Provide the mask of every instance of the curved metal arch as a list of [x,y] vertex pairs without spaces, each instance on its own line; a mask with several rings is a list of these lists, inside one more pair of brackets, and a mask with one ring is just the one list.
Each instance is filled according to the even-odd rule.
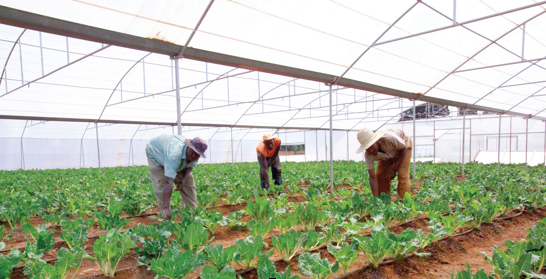
[[[501,39],[524,24],[532,20],[545,13],[546,13],[546,10],[545,10],[534,16],[520,24],[519,24],[505,33],[501,35],[496,39],[492,41],[488,44],[478,51],[473,55],[469,57],[463,62],[432,86],[421,95],[425,95],[442,82],[447,78],[453,74],[461,67],[471,60],[476,56],[485,50],[489,47],[494,44],[497,44],[497,41]],[[474,106],[477,103],[473,103]],[[462,26],[465,28],[467,27]]]
[[[183,115],[192,103],[204,90],[214,82],[221,79],[223,76],[229,74],[229,73],[238,69],[240,68],[234,68],[217,77],[216,79],[210,81],[209,80],[207,85],[197,93],[187,105],[183,111],[181,112],[180,117]],[[249,71],[244,74],[249,73],[254,71]],[[229,77],[228,75],[227,77]]]
[[293,81],[295,81],[298,79],[294,79],[281,84],[271,89],[264,94],[250,105],[249,107],[239,118],[233,125],[237,125],[238,123],[246,114],[253,106],[254,105],[261,99],[263,100],[263,97],[271,92],[276,89],[289,83]]
[[[371,113],[372,115],[374,111],[371,112],[363,118],[360,120],[350,129],[348,130],[353,130],[356,126],[360,124],[362,120],[366,119]],[[395,101],[390,102],[382,106],[381,106],[377,108],[379,109],[387,105],[391,104],[395,102],[399,102],[399,100],[395,100]],[[325,125],[323,123],[323,125],[321,127]],[[327,121],[326,123],[328,123]]]
[[100,120],[108,104],[116,90],[123,80],[133,68],[137,65],[144,59],[153,53],[151,53],[151,52],[147,54],[131,66],[122,77],[112,91],[105,105],[104,106],[102,111],[97,120]]
[[0,95],[0,98],[7,95],[12,93],[22,88],[31,84],[47,77],[61,70],[81,61],[93,55],[110,47],[112,45],[108,45],[104,47],[103,47],[88,54],[80,58],[60,67],[52,71],[47,74],[35,79],[20,86],[2,95]]
[[27,29],[24,29],[21,33],[18,38],[15,42],[6,60],[5,64],[3,68],[2,73],[0,76],[0,85],[1,85],[5,71],[7,67],[7,65],[13,52],[15,48],[19,42],[22,36],[23,36]]

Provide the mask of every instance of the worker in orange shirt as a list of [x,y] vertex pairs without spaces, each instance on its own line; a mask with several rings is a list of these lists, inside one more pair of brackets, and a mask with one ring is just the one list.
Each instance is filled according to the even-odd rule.
[[275,185],[282,185],[281,168],[281,164],[279,156],[279,152],[281,143],[280,139],[269,134],[265,134],[256,149],[257,151],[257,156],[260,167],[260,173],[261,185],[262,189],[269,190],[270,186],[268,171],[271,166],[272,173],[273,178],[275,181]]

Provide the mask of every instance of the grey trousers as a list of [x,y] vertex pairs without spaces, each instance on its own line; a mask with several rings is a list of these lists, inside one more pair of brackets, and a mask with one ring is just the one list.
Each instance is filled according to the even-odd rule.
[[[190,171],[187,175],[185,181],[182,181],[181,173],[178,173],[175,179],[174,183],[176,187],[174,189],[180,192],[183,207],[189,206],[193,208],[197,208],[197,200],[195,184],[193,176]],[[164,203],[163,198],[165,177],[164,172],[164,168],[156,166],[154,162],[150,158],[146,152],[147,156],[148,164],[150,172],[150,176],[156,197],[157,202],[160,209],[163,208]]]

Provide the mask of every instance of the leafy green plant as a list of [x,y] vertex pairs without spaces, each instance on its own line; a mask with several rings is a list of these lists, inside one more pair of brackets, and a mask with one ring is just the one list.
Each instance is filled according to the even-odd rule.
[[519,278],[523,275],[528,275],[531,277],[535,277],[531,270],[532,266],[532,254],[526,253],[521,254],[514,258],[514,254],[511,255],[506,253],[497,247],[491,248],[494,253],[492,257],[489,257],[485,252],[485,260],[489,262],[492,266],[495,274],[500,278]]
[[237,276],[236,275],[234,268],[230,265],[227,266],[219,272],[217,268],[215,266],[211,265],[205,265],[202,270],[200,276],[201,279],[233,279]]
[[331,235],[326,234],[322,233],[323,232],[319,233],[314,229],[307,231],[307,238],[305,242],[302,247],[304,251],[308,251],[316,249],[316,248],[320,247],[332,239]]
[[203,246],[205,246],[214,240],[211,238],[209,242],[209,235],[208,231],[204,228],[202,223],[195,221],[187,227],[183,234],[184,235],[177,235],[181,242],[182,246],[185,250],[189,250],[195,253],[200,252]]
[[412,252],[419,247],[419,243],[416,237],[416,233],[413,229],[409,228],[404,231],[398,235],[396,235],[389,231],[386,231],[387,235],[394,243],[392,249],[392,254],[391,254],[394,259],[399,259]]
[[279,273],[270,257],[272,253],[270,252],[268,253],[263,253],[259,255],[258,260],[257,274],[259,279],[267,279],[271,278],[284,279],[296,279],[300,277],[296,275],[291,275],[290,267],[287,267],[283,273]]
[[109,213],[108,215],[105,210],[100,211],[95,214],[95,218],[96,218],[99,225],[99,229],[106,230],[116,229],[119,230],[123,229],[131,220],[126,218],[120,217],[124,203],[123,201],[117,203],[113,197],[109,201],[108,211]]
[[166,250],[168,248],[169,238],[172,234],[164,224],[152,223],[147,225],[139,224],[138,227],[131,228],[132,239],[136,242],[140,242],[141,246],[135,247],[135,252],[139,255],[138,262],[144,265],[150,265],[152,260],[160,258]]
[[145,193],[138,192],[137,189],[138,188],[136,183],[131,183],[131,185],[122,188],[122,192],[121,199],[123,203],[122,210],[126,212],[130,216],[136,216],[141,214],[147,210],[153,207],[153,204],[147,203],[142,202],[146,200]]
[[205,247],[205,251],[208,255],[208,259],[216,266],[217,270],[222,270],[232,262],[237,256],[237,246],[229,246],[224,250],[221,243],[216,244],[218,245],[213,246],[209,246]]
[[224,218],[221,213],[215,210],[204,210],[200,216],[195,217],[194,221],[199,221],[203,223],[206,228],[208,229],[211,234],[214,234],[216,230],[221,224],[221,223]]
[[273,217],[274,217],[275,200],[271,200],[264,196],[262,197],[255,195],[255,201],[249,200],[247,201],[247,205],[245,210],[249,215],[252,219],[258,221],[266,221]]
[[51,226],[55,226],[59,225],[64,221],[69,219],[66,216],[65,212],[55,213],[54,211],[53,213],[39,212],[38,214],[41,216],[44,223],[49,225]]
[[307,238],[307,234],[296,230],[292,230],[287,233],[272,237],[272,242],[273,246],[277,249],[282,256],[285,262],[289,262],[290,260],[303,245]]
[[194,254],[192,251],[188,250],[181,254],[181,249],[177,242],[173,241],[166,252],[158,259],[153,259],[149,269],[155,272],[158,277],[164,277],[174,279],[181,279],[186,277],[189,273],[191,271],[203,265],[207,259],[205,254],[203,253]]
[[246,213],[244,210],[240,210],[242,211],[238,211],[230,213],[227,218],[225,218],[221,221],[218,223],[223,226],[227,226],[231,229],[236,230],[244,230],[249,226],[244,222],[239,219],[243,218]]
[[[0,279],[7,279],[11,273],[12,273],[14,268],[17,266],[20,261],[20,251],[17,249],[12,249],[7,255],[1,254],[0,255]],[[0,250],[4,250],[6,246],[4,242],[0,242]]]
[[501,204],[496,202],[495,200],[489,199],[485,197],[480,199],[480,202],[474,202],[468,205],[468,207],[464,210],[465,215],[473,217],[472,224],[472,228],[479,228],[482,223],[491,223],[495,217],[497,217],[501,209]]
[[280,232],[282,234],[283,234],[287,232],[294,227],[299,223],[298,219],[295,216],[291,214],[284,214],[276,217],[274,222],[276,227]]
[[312,203],[306,202],[308,203],[301,203],[296,206],[294,210],[294,214],[301,220],[303,228],[306,230],[314,229],[318,224],[323,223],[328,220],[328,216],[324,212],[320,210],[319,206]]
[[327,278],[330,274],[335,273],[339,270],[339,264],[337,261],[331,265],[328,261],[328,259],[321,259],[320,254],[318,253],[312,254],[305,252],[299,256],[298,261],[298,266],[301,274],[306,276],[310,276],[314,279],[323,279]]
[[251,235],[255,236],[260,235],[263,237],[273,229],[276,223],[272,220],[274,219],[270,219],[266,221],[259,221],[253,220],[248,223],[248,225],[251,231]]
[[81,218],[74,220],[70,220],[68,219],[61,221],[61,225],[62,231],[60,237],[62,239],[66,242],[70,249],[74,249],[75,247],[79,247],[83,246],[88,239],[88,229],[95,224],[94,220],[90,218],[84,222]]
[[352,265],[357,258],[358,256],[358,252],[351,247],[351,246],[346,243],[342,243],[344,244],[340,247],[334,246],[330,244],[328,244],[327,248],[328,252],[334,256],[341,267],[344,273],[348,273],[348,269],[350,265]]
[[118,231],[114,229],[110,229],[106,235],[102,235],[94,242],[93,249],[95,255],[94,260],[105,275],[111,278],[114,277],[115,272],[121,258],[128,253],[130,248],[136,246],[131,241],[129,233],[122,234]]
[[15,230],[18,223],[27,223],[31,215],[28,208],[30,207],[21,200],[13,199],[9,199],[1,203],[0,208],[0,218],[7,222],[11,230]]
[[24,267],[24,274],[31,278],[42,278],[63,279],[67,278],[71,270],[74,270],[72,278],[75,276],[81,265],[83,258],[92,259],[82,248],[78,247],[72,250],[62,247],[57,253],[57,260],[54,265],[49,265],[44,261],[40,259],[34,259],[26,263]]
[[427,216],[430,220],[431,224],[440,223],[445,229],[447,237],[450,237],[459,229],[463,227],[471,221],[473,220],[473,216],[466,216],[460,213],[456,215],[445,215],[445,216],[435,213],[431,213]]
[[255,258],[259,256],[262,251],[264,243],[263,244],[263,239],[260,235],[255,238],[250,236],[245,239],[239,239],[235,241],[235,245],[237,248],[237,256],[235,260],[243,265],[247,268],[253,267],[253,262]]
[[452,274],[451,273],[451,278],[454,279],[495,279],[495,276],[492,274],[487,275],[482,267],[476,274],[472,274],[469,264],[467,264],[467,269],[465,270],[459,271],[456,275]]
[[23,231],[31,236],[36,242],[31,242],[28,238],[25,248],[24,252],[20,255],[21,261],[25,264],[33,259],[40,259],[43,255],[51,250],[54,246],[55,241],[53,237],[54,232],[48,232],[46,225],[40,225],[35,228],[30,223],[26,223],[26,224],[22,226]]
[[374,269],[378,268],[380,262],[389,255],[392,254],[395,243],[393,240],[388,237],[387,230],[383,229],[374,229],[371,233],[371,237],[355,236],[353,239],[353,246],[363,252],[367,259]]

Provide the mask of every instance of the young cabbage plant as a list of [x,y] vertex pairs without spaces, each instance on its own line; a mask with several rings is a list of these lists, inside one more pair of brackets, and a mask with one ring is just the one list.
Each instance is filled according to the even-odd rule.
[[[5,279],[9,278],[9,277],[13,271],[14,268],[19,264],[21,255],[19,249],[12,249],[7,255],[1,254],[0,255],[0,278],[2,279],[6,278]],[[0,242],[0,250],[4,250],[6,246],[4,242]]]
[[329,275],[338,272],[339,268],[339,264],[337,261],[331,265],[326,257],[322,260],[319,253],[312,254],[305,252],[299,256],[298,261],[298,266],[300,271],[302,275],[311,277],[314,279],[323,279],[328,278]]
[[204,227],[202,223],[198,221],[194,221],[194,222],[187,226],[187,228],[183,231],[175,231],[176,236],[184,249],[193,251],[195,253],[200,252],[204,247],[212,242],[214,238],[209,239],[209,233]]
[[277,216],[274,220],[276,228],[280,231],[281,235],[287,232],[297,225],[299,224],[299,220],[292,214],[282,214],[284,215]]
[[235,260],[240,263],[247,268],[250,268],[254,266],[253,263],[254,259],[259,256],[262,251],[264,243],[263,244],[263,239],[260,235],[255,238],[250,236],[245,239],[240,239],[236,240],[235,245],[237,248],[237,256]]
[[43,260],[35,258],[25,264],[24,269],[24,274],[31,278],[46,278],[63,279],[68,278],[69,273],[73,270],[73,276],[70,278],[74,278],[81,265],[83,258],[92,259],[82,248],[78,247],[72,250],[62,247],[57,253],[57,260],[53,265],[49,265]]
[[99,229],[105,230],[109,230],[113,229],[120,230],[124,228],[131,220],[127,218],[120,217],[124,203],[123,201],[116,202],[114,198],[110,198],[109,202],[108,211],[108,215],[105,210],[100,211],[95,214],[95,218],[96,218],[99,225]]
[[392,255],[395,244],[395,242],[388,237],[386,229],[382,229],[378,230],[373,230],[370,237],[355,236],[353,239],[353,246],[363,252],[367,258],[370,265],[371,264],[374,269],[378,268],[380,262],[389,255]]
[[497,247],[491,248],[494,253],[492,257],[490,257],[486,254],[482,252],[485,256],[485,260],[489,262],[492,266],[495,274],[500,278],[519,278],[523,275],[526,275],[532,278],[536,277],[541,278],[541,275],[536,276],[532,270],[532,266],[533,256],[531,253],[525,253],[518,255],[518,259],[517,262],[513,256],[515,256],[506,253]]
[[304,230],[310,230],[314,228],[318,225],[323,223],[327,221],[328,217],[325,212],[319,210],[320,208],[315,204],[307,202],[308,203],[299,203],[295,208],[293,212],[297,218],[301,220]]
[[169,242],[169,238],[172,234],[170,230],[165,225],[157,223],[152,223],[147,225],[141,224],[131,229],[132,238],[135,243],[140,242],[140,246],[135,247],[135,252],[139,255],[138,260],[139,264],[150,266],[152,260],[160,258],[167,249]]
[[303,250],[307,252],[313,250],[314,250],[322,246],[331,240],[332,236],[328,234],[324,234],[323,232],[319,233],[314,229],[307,231],[307,239],[303,245]]
[[349,245],[347,243],[343,243],[342,247],[337,247],[330,244],[328,244],[327,248],[328,252],[334,256],[345,274],[348,273],[349,266],[352,265],[357,258],[358,254],[357,250],[355,250]]
[[255,236],[260,235],[263,237],[272,230],[275,226],[275,221],[272,219],[270,219],[266,221],[261,221],[251,220],[248,224],[251,231],[251,235]]
[[245,210],[249,216],[253,219],[257,221],[266,221],[275,216],[274,215],[275,200],[271,200],[264,196],[261,197],[255,194],[255,201],[249,200],[247,201],[247,205]]
[[182,253],[180,247],[176,241],[173,241],[166,252],[158,259],[153,259],[149,269],[154,272],[155,272],[157,277],[164,277],[172,279],[184,279],[191,271],[196,269],[201,266],[206,262],[207,258],[204,253],[194,254],[192,251],[188,250]]
[[224,218],[221,213],[215,210],[206,210],[199,216],[195,217],[194,221],[198,221],[202,222],[207,229],[208,229],[211,234],[214,234],[217,228],[220,226],[221,222]]
[[437,223],[441,224],[444,229],[445,227],[446,235],[449,237],[453,236],[453,234],[473,220],[473,216],[466,216],[460,213],[456,215],[445,215],[445,216],[435,213],[431,213],[426,216],[430,219],[430,223],[433,225]]
[[286,234],[282,234],[278,236],[274,236],[272,239],[272,244],[279,252],[282,256],[285,262],[289,262],[290,260],[304,244],[307,238],[307,234],[300,231],[295,230],[291,230]]
[[271,278],[282,279],[297,279],[300,277],[296,275],[291,275],[290,267],[287,267],[283,273],[279,273],[276,269],[274,262],[270,258],[272,251],[265,253],[261,253],[258,258],[258,262],[257,273],[259,279],[267,279]]
[[51,250],[54,246],[55,241],[53,236],[54,232],[48,232],[47,227],[39,225],[36,229],[31,224],[27,223],[21,227],[25,229],[22,231],[28,234],[37,242],[31,242],[28,238],[24,252],[20,256],[22,262],[26,264],[29,261],[33,259],[40,259],[43,255]]
[[90,218],[84,222],[81,218],[77,218],[79,219],[73,220],[68,219],[61,221],[61,225],[62,231],[60,237],[62,239],[66,242],[70,249],[73,249],[77,247],[82,247],[88,239],[88,229],[95,224],[94,220]]
[[494,274],[491,274],[487,275],[484,270],[483,268],[474,274],[471,272],[469,264],[467,264],[467,269],[459,271],[459,272],[454,275],[455,274],[449,274],[451,275],[451,279],[496,279]]
[[106,276],[113,278],[118,264],[122,257],[130,252],[130,248],[135,246],[132,242],[129,233],[121,234],[118,230],[112,229],[107,232],[107,235],[102,235],[93,243],[94,260]]
[[218,223],[222,226],[227,226],[231,229],[236,230],[243,230],[247,229],[248,225],[243,221],[239,220],[244,217],[246,213],[243,209],[239,211],[233,212],[228,215],[228,217],[225,217]]
[[220,271],[213,265],[205,265],[202,270],[200,276],[201,279],[235,279],[236,277],[236,273],[234,269],[231,265],[226,266],[225,268]]
[[232,261],[236,259],[237,255],[237,246],[230,246],[224,249],[221,243],[217,243],[217,245],[213,246],[209,246],[205,247],[205,251],[208,256],[208,260],[212,262],[217,269],[218,270],[223,270],[227,266],[229,266]]

